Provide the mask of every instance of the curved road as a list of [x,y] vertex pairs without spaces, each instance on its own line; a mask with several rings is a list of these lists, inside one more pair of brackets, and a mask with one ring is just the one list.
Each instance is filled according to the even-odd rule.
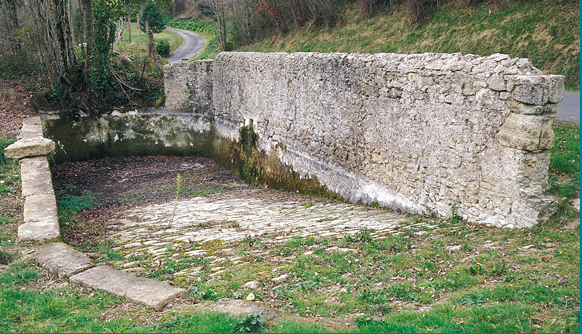
[[182,43],[174,52],[168,59],[170,63],[178,63],[183,61],[187,61],[196,58],[203,49],[207,41],[200,35],[191,31],[179,29],[171,28],[167,28],[170,30],[179,34],[183,39]]
[[558,106],[558,111],[555,120],[565,122],[571,123],[580,124],[580,93],[570,93],[566,92],[564,95],[563,100]]

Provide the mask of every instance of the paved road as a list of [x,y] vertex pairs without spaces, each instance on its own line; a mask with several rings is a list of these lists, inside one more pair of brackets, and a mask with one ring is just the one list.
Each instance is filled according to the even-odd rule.
[[558,106],[558,110],[557,115],[555,119],[558,121],[580,124],[580,93],[565,93],[563,100]]
[[183,40],[182,44],[180,45],[168,59],[170,63],[176,63],[193,59],[202,51],[207,41],[200,35],[196,33],[189,31],[180,29],[168,28],[170,30],[177,33],[182,36]]

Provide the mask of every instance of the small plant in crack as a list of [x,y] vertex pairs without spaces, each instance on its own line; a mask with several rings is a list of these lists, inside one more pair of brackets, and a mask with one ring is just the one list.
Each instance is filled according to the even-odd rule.
[[260,245],[261,242],[259,238],[255,238],[254,236],[248,235],[242,240],[242,244],[244,245],[248,245],[249,248],[251,248],[256,245]]
[[238,333],[259,333],[263,332],[267,329],[266,327],[266,323],[264,319],[262,319],[262,313],[257,314],[249,314],[244,317],[238,324],[234,331]]
[[457,214],[458,210],[458,208],[457,203],[453,203],[451,207],[451,217],[450,219],[451,223],[455,224],[462,221],[462,217],[461,217]]

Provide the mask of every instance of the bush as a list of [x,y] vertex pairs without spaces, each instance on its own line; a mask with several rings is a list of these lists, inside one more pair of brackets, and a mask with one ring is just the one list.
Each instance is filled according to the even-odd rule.
[[155,46],[157,54],[163,57],[169,57],[170,53],[170,45],[168,41],[164,39],[162,40],[157,41]]
[[143,10],[142,14],[140,18],[140,26],[141,30],[145,32],[145,21],[148,21],[149,26],[150,30],[154,33],[159,33],[165,29],[165,21],[163,16],[161,12],[157,6],[152,1],[148,1],[145,6]]

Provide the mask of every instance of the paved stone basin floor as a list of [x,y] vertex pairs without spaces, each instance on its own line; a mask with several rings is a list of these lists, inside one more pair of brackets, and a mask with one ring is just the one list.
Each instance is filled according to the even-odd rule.
[[[366,253],[365,246],[368,242],[396,238],[402,233],[420,236],[437,228],[436,224],[388,210],[249,185],[208,159],[196,158],[145,157],[126,159],[108,159],[62,165],[52,168],[60,204],[69,194],[96,196],[101,206],[79,212],[81,222],[62,228],[64,240],[90,256],[97,263],[104,263],[139,276],[165,281],[190,290],[189,296],[197,300],[224,298],[258,300],[282,310],[297,312],[297,304],[294,300],[303,294],[302,290],[315,291],[325,300],[321,305],[328,316],[359,312],[341,306],[351,303],[340,299],[355,298],[347,289],[358,286],[362,280],[359,271],[374,276],[379,271],[387,273],[365,281],[370,285],[392,280],[388,261],[377,268],[368,267],[362,269],[358,262]],[[331,267],[341,262],[346,268],[330,268],[342,273],[342,285],[301,269],[303,259],[314,259],[322,255],[327,257]],[[406,237],[387,244],[389,254],[405,250],[412,256],[416,251]],[[308,316],[322,314],[322,310],[302,309],[299,314]],[[177,176],[180,172],[180,192],[176,200]],[[385,311],[381,307],[373,313],[381,314]],[[324,261],[319,267],[328,267]]]
[[[164,257],[172,253],[173,249],[178,246],[191,245],[192,250],[185,251],[181,256],[194,256],[215,257],[201,246],[206,243],[239,244],[246,240],[258,239],[270,243],[283,243],[294,238],[339,238],[360,233],[364,231],[370,231],[371,237],[381,237],[387,234],[397,234],[399,223],[407,220],[405,216],[390,211],[343,203],[322,201],[308,196],[265,189],[243,187],[227,192],[158,204],[137,207],[121,213],[116,219],[119,230],[110,236],[114,241],[114,249],[120,251],[127,257],[137,257],[145,253],[157,258]],[[196,268],[189,268],[179,273],[196,273]],[[131,268],[132,264],[125,264],[126,268]],[[228,249],[224,255],[229,256]]]

